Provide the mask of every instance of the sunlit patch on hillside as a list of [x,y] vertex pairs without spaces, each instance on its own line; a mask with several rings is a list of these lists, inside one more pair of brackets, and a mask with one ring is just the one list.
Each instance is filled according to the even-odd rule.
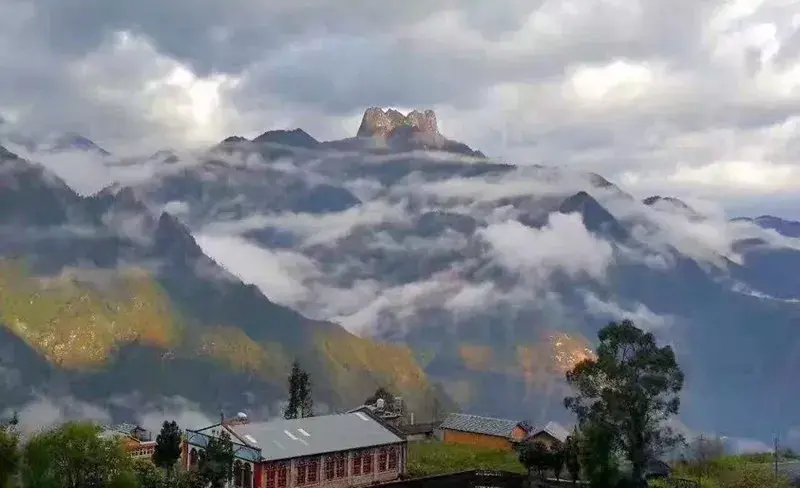
[[291,362],[281,346],[276,344],[259,344],[254,341],[240,329],[227,326],[218,326],[210,328],[200,335],[199,344],[196,349],[197,354],[209,356],[220,361],[234,371],[251,373],[268,380],[282,380],[284,374],[288,373]]
[[[430,391],[430,385],[426,375],[415,359],[413,352],[407,347],[364,339],[345,332],[333,334],[321,332],[317,334],[317,347],[321,353],[324,366],[343,397],[350,395],[370,394],[369,389],[384,386],[397,393],[407,395],[424,394]],[[364,378],[364,375],[354,374],[360,371],[367,373],[372,378],[371,385],[361,382],[357,385],[351,383],[354,378]]]
[[112,276],[104,276],[104,283],[81,278],[76,275],[67,275],[43,279],[31,276],[19,261],[0,260],[0,321],[50,361],[68,369],[82,369],[104,365],[116,349],[123,345],[135,342],[167,349],[173,347],[180,339],[180,331],[165,293],[150,276],[138,270],[122,271],[117,269]]
[[495,361],[494,351],[490,346],[472,345],[462,345],[459,349],[459,354],[463,362],[467,369],[475,371],[491,371],[497,368]]

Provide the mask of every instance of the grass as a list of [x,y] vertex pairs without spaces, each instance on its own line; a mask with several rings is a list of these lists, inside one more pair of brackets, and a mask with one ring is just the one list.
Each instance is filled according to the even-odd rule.
[[408,474],[413,477],[419,477],[478,469],[499,470],[524,473],[524,469],[517,459],[516,453],[471,446],[446,444],[439,442],[419,442],[409,444]]
[[[710,462],[703,476],[698,476],[698,470],[696,466],[677,466],[673,474],[676,477],[699,481],[701,488],[789,488],[790,484],[788,478],[782,475],[776,478],[773,469],[771,462],[769,462],[770,454],[747,454],[749,455],[727,456]],[[651,483],[651,488],[664,488],[670,486],[662,482]]]

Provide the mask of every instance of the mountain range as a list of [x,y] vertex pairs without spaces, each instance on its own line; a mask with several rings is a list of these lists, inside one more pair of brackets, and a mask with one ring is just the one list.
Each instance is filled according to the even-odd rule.
[[[205,150],[181,153],[167,149],[141,158],[117,158],[90,141],[40,149],[4,139],[0,167],[0,314],[6,394],[20,404],[35,391],[63,392],[95,403],[133,391],[148,401],[178,395],[198,403],[209,412],[220,408],[256,411],[283,398],[286,369],[296,356],[310,369],[318,401],[336,409],[355,405],[379,385],[387,385],[404,396],[423,417],[446,405],[474,413],[544,421],[569,420],[562,406],[564,371],[591,353],[596,331],[610,320],[629,318],[674,346],[687,376],[681,420],[692,429],[762,439],[800,424],[793,373],[800,359],[800,338],[794,329],[800,315],[800,224],[773,217],[728,219],[664,194],[638,200],[600,175],[551,166],[502,163],[441,134],[433,111],[401,112],[370,107],[353,138],[320,142],[301,129],[269,131],[253,139],[232,136]],[[66,150],[88,160],[106,180],[101,191],[75,191],[73,169],[52,156]]]

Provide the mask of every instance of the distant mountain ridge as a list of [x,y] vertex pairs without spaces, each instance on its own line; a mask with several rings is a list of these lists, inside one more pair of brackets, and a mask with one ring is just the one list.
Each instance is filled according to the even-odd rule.
[[[652,196],[640,202],[600,175],[573,173],[558,167],[501,164],[439,134],[435,114],[420,110],[409,113],[373,108],[366,111],[355,137],[321,143],[301,129],[267,132],[252,140],[233,135],[194,159],[172,154],[157,166],[152,179],[121,185],[92,199],[123,208],[170,209],[164,222],[148,223],[166,234],[146,257],[168,263],[188,263],[209,255],[238,275],[248,274],[266,295],[282,293],[280,313],[292,317],[292,308],[329,328],[331,320],[397,346],[395,368],[383,375],[401,382],[404,368],[425,370],[408,376],[442,384],[448,395],[471,413],[544,421],[565,420],[563,371],[591,353],[595,332],[609,320],[632,318],[675,346],[688,377],[683,420],[694,428],[736,436],[762,438],[800,423],[800,415],[794,411],[793,372],[800,359],[800,339],[795,332],[800,306],[791,300],[800,297],[797,248],[763,229],[778,225],[771,220],[714,220],[674,197]],[[257,316],[279,314],[278,310],[254,313],[264,297],[254,286],[235,285],[236,293],[186,274],[206,267],[169,264],[158,278],[170,299],[200,317],[241,330],[257,344],[264,344]],[[206,243],[227,236],[265,252],[270,279],[259,279],[256,261],[239,264],[206,247],[196,250],[173,230],[180,226]],[[296,339],[268,337],[284,354],[307,344],[302,333]],[[111,253],[118,262],[142,260],[138,250],[128,243]],[[344,371],[372,345],[368,341],[336,361]],[[111,217],[103,225],[129,232],[131,219]],[[338,385],[341,371],[317,374]],[[230,301],[223,314],[216,308],[224,296]],[[336,347],[324,347],[325,355],[342,354]],[[405,391],[431,390],[420,382]],[[380,370],[377,358],[365,370]],[[38,207],[32,198],[20,208]]]
[[285,397],[285,376],[293,358],[299,358],[315,379],[317,400],[334,408],[347,408],[378,386],[388,385],[406,396],[424,418],[436,393],[408,349],[360,339],[329,322],[309,320],[298,313],[269,301],[257,288],[243,284],[205,255],[185,226],[168,213],[152,214],[130,188],[109,189],[90,197],[80,197],[47,170],[3,150],[0,162],[0,235],[0,336],[4,337],[0,369],[14,372],[23,388],[0,389],[4,407],[27,400],[31,388],[68,392],[84,401],[103,403],[113,396],[137,392],[149,401],[178,394],[210,411],[253,408],[256,415],[276,415],[277,402]]

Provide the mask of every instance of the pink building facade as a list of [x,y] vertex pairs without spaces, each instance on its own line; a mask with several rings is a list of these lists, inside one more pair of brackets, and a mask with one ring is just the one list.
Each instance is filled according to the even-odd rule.
[[217,424],[198,430],[187,430],[183,461],[189,470],[198,466],[206,444],[210,438],[220,436],[223,430],[231,437],[234,447],[233,479],[227,484],[231,488],[337,488],[368,486],[397,480],[406,472],[408,451],[406,441],[400,432],[384,423],[378,418],[363,412],[257,423],[250,423],[239,420]]

